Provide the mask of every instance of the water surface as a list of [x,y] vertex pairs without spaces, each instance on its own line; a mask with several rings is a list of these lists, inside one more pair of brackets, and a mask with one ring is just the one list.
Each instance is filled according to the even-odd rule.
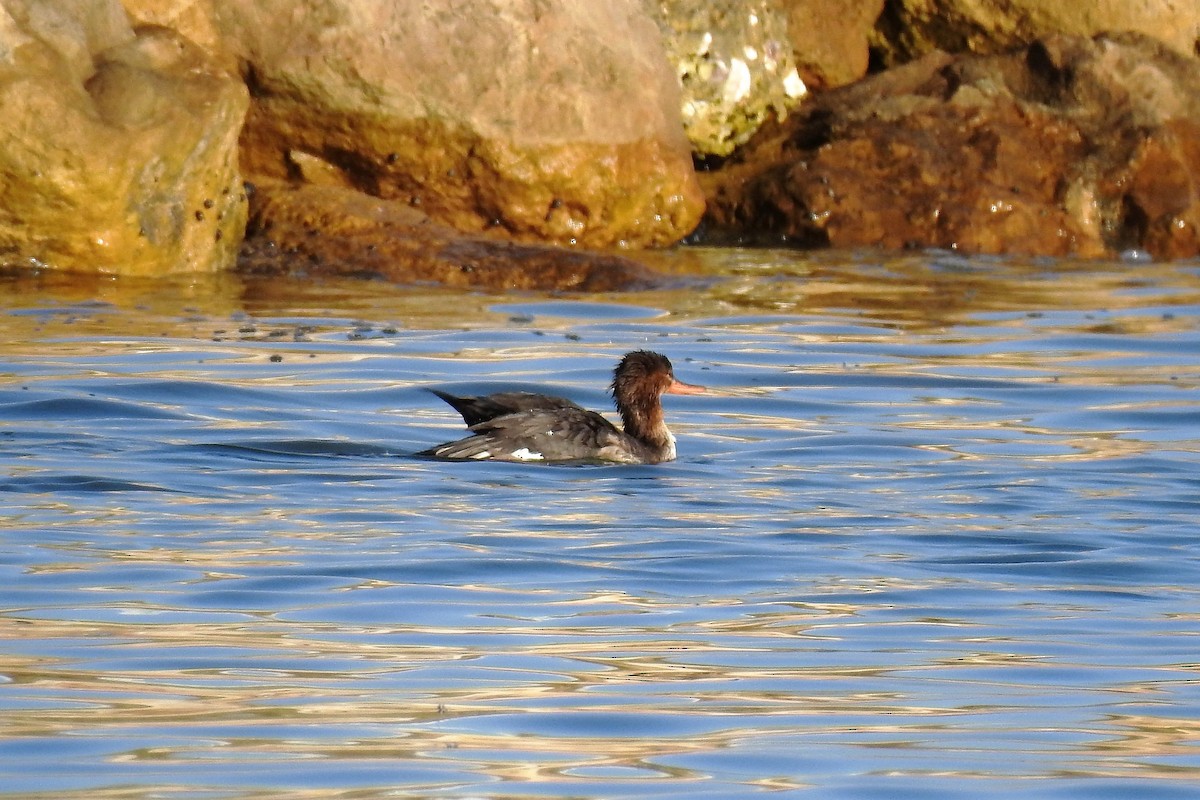
[[[0,375],[0,795],[55,798],[332,797],[922,797],[1180,798],[1200,796],[1200,324],[1200,264],[1082,264],[972,260],[936,253],[883,260],[869,255],[688,251],[660,255],[668,269],[714,277],[658,292],[608,296],[486,295],[342,280],[304,284],[228,277],[172,286],[6,277]],[[548,388],[599,410],[615,359],[639,346],[669,354],[681,379],[709,386],[709,394],[666,401],[681,459],[654,467],[450,464],[413,458],[411,453],[461,434],[461,421],[426,389]]]

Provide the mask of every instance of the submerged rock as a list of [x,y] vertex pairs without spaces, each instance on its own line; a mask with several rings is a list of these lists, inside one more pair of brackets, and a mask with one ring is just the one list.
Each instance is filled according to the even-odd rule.
[[1195,62],[1146,37],[1129,34],[1093,39],[1053,36],[1012,54],[982,57],[937,53],[820,97],[767,135],[761,136],[719,172],[706,175],[712,227],[729,235],[782,237],[806,246],[942,247],[973,252],[1100,256],[1138,247],[1159,256],[1196,255],[1200,214],[1200,77]]
[[238,79],[214,67],[204,53],[176,34],[161,28],[130,29],[119,3],[100,0],[73,5],[69,11],[56,4],[11,1],[0,12],[0,46],[10,54],[0,71],[0,105],[5,109],[0,125],[0,170],[5,175],[0,213],[0,260],[5,264],[112,273],[146,275],[222,269],[232,264],[244,229],[246,209],[237,164],[237,136],[247,104],[246,90]]
[[333,186],[299,186],[265,182],[254,191],[251,228],[240,261],[243,272],[376,277],[403,283],[435,282],[457,288],[606,291],[645,288],[663,283],[666,278],[627,258],[543,245],[515,243],[481,236],[468,236],[431,220],[421,212],[402,203],[370,197],[356,190]]

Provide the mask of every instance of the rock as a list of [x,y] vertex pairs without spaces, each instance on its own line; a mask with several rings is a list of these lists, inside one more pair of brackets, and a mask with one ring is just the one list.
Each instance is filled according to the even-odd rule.
[[403,283],[435,282],[452,287],[492,289],[609,291],[645,288],[666,282],[666,278],[629,259],[543,245],[523,244],[464,234],[430,220],[426,215],[404,203],[373,198],[355,190],[337,186],[295,185],[267,182],[258,185],[253,197],[251,231],[244,246],[239,269],[246,273],[329,274],[376,277]]
[[[131,41],[135,37],[120,3],[103,0],[85,0],[73,3],[52,3],[36,0],[4,0],[0,13],[0,33],[6,49],[21,48],[23,56],[36,60],[39,67],[54,66],[69,73],[75,82],[82,83],[93,74],[95,54]],[[17,74],[17,60],[6,58],[5,74]]]
[[1174,53],[1149,37],[1128,34],[1091,40],[1065,36],[1050,37],[1016,53],[998,56],[950,56],[941,52],[824,95],[754,142],[720,171],[705,177],[710,203],[709,226],[726,235],[745,237],[780,236],[804,246],[941,247],[971,252],[1098,256],[1138,247],[1163,257],[1195,255],[1200,211],[1200,81],[1195,61]]
[[1071,3],[1060,0],[892,0],[886,4],[873,41],[876,58],[882,66],[903,63],[935,50],[989,54],[1004,52],[1054,34],[1071,34],[1088,38],[1104,33],[1137,32],[1153,36],[1185,56],[1200,53],[1200,4],[1174,0],[1091,0],[1087,2]]
[[660,0],[661,20],[670,59],[675,66],[683,90],[682,119],[694,152],[704,156],[726,156],[748,140],[770,114],[782,118],[808,92],[794,65],[786,18],[774,0],[714,2],[710,0]]
[[214,0],[121,0],[134,26],[154,26],[170,28],[205,50],[214,63],[234,74],[238,73],[239,67],[235,54],[227,47],[218,16]]
[[212,67],[201,51],[174,33],[160,28],[131,29],[115,0],[74,3],[69,14],[57,4],[8,0],[0,14],[0,46],[11,54],[0,72],[0,104],[6,110],[0,125],[0,169],[5,177],[0,213],[0,249],[5,264],[134,275],[217,270],[233,264],[244,229],[246,210],[237,163],[237,136],[247,105],[246,91],[238,79]]
[[254,179],[296,177],[323,161],[325,175],[379,197],[410,203],[440,222],[469,233],[495,229],[513,238],[597,247],[667,245],[691,231],[703,212],[703,199],[692,168],[690,149],[679,124],[679,92],[654,21],[640,0],[575,0],[550,4],[528,0],[491,0],[446,5],[416,0],[213,0],[226,44],[244,61],[253,101],[242,141],[242,165]]
[[788,19],[789,33],[800,74],[811,89],[828,89],[848,84],[863,77],[867,73],[870,51],[876,23],[884,6],[884,0],[862,0],[850,4],[842,0],[780,0]]

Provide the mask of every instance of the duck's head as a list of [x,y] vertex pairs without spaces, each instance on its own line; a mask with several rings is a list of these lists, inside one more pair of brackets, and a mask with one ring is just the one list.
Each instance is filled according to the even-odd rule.
[[642,407],[657,405],[662,394],[695,394],[705,392],[705,387],[683,383],[676,379],[669,359],[661,354],[645,350],[638,350],[626,354],[615,368],[613,381],[610,389],[618,409]]

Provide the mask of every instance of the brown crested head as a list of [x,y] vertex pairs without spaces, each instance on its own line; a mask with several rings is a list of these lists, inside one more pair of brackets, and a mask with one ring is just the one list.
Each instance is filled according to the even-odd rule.
[[660,354],[645,350],[638,350],[626,354],[616,366],[610,390],[618,406],[644,403],[648,401],[656,401],[670,386],[674,380],[672,365],[666,357]]
[[692,394],[704,391],[703,387],[682,383],[675,378],[671,362],[661,354],[645,350],[638,350],[626,354],[615,368],[613,381],[610,389],[618,408],[656,404],[663,393],[682,394]]

